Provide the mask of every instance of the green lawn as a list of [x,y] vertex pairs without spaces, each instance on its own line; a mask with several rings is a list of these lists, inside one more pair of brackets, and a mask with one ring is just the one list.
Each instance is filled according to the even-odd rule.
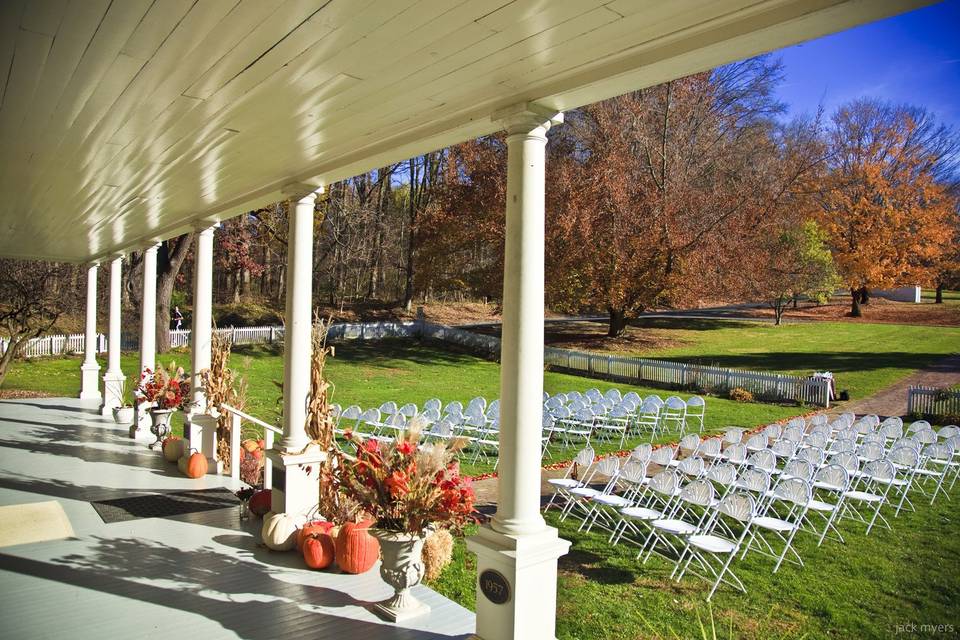
[[[945,290],[943,292],[943,302],[946,304],[954,303],[955,304],[960,303],[960,291],[952,290]],[[933,288],[925,288],[921,290],[921,296],[922,300],[934,301],[936,297],[936,290]]]
[[[499,396],[499,365],[464,353],[403,340],[385,340],[377,342],[337,344],[335,358],[329,360],[327,373],[334,386],[333,401],[343,405],[358,404],[364,408],[375,407],[386,401],[423,403],[433,396],[445,402],[459,400],[465,403],[480,394],[489,400]],[[273,381],[282,379],[282,356],[260,348],[237,348],[230,362],[249,382],[248,412],[269,422],[279,423],[277,408],[278,389]],[[67,396],[75,395],[79,387],[79,358],[59,358],[16,362],[3,385],[10,389],[29,389]],[[746,404],[718,398],[708,398],[706,426],[712,431],[729,426],[753,426],[795,415],[803,410],[796,407],[752,403]],[[623,392],[634,390],[643,396],[657,392],[663,396],[671,394],[662,390],[610,383],[547,371],[544,375],[545,390],[552,393],[597,387],[602,391],[615,386]],[[129,373],[137,370],[139,360],[137,354],[123,354],[122,369]],[[493,460],[464,466],[465,473],[474,474],[492,470]],[[161,365],[173,360],[182,365],[189,365],[189,354],[173,353],[159,357]],[[553,460],[564,460],[572,457],[576,451],[555,448],[552,452]],[[596,445],[599,453],[619,449],[617,443]],[[627,442],[628,449],[641,441],[636,439]],[[175,421],[175,431],[183,423]],[[685,398],[690,394],[678,394]]]
[[960,352],[960,328],[953,328],[887,324],[824,322],[792,323],[780,326],[756,322],[661,319],[638,320],[630,331],[649,330],[660,339],[670,340],[670,346],[639,351],[637,355],[708,365],[760,371],[769,371],[807,375],[814,371],[833,371],[838,390],[849,389],[851,400],[866,397],[946,355]]
[[[830,639],[835,638],[954,637],[960,628],[960,583],[956,569],[960,564],[960,536],[956,536],[959,489],[952,492],[953,503],[940,496],[933,507],[918,498],[916,513],[906,512],[892,522],[892,532],[881,528],[866,536],[862,525],[844,519],[839,525],[847,543],[828,540],[818,548],[814,537],[801,531],[796,546],[806,567],[786,563],[777,574],[771,574],[773,560],[751,551],[745,560],[736,560],[732,568],[748,589],[746,595],[722,584],[709,607],[705,601],[711,583],[691,575],[678,583],[668,580],[674,564],[654,555],[644,566],[635,559],[637,548],[626,544],[610,547],[606,535],[578,533],[573,519],[559,524],[555,509],[546,516],[550,525],[559,526],[561,536],[574,542],[569,554],[559,560],[557,637],[562,640],[618,640],[646,638],[712,638],[711,615],[718,639],[763,640],[778,638]],[[430,586],[464,606],[475,609],[476,561],[458,538],[453,564]],[[919,630],[921,625],[950,625],[951,632],[927,633]],[[914,632],[897,634],[898,625],[917,624]],[[706,627],[706,634],[701,634],[700,619]]]

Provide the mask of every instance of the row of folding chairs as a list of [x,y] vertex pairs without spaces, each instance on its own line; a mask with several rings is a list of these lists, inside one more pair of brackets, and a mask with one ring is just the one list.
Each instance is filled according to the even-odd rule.
[[686,401],[674,395],[664,400],[654,394],[641,399],[634,391],[621,396],[619,390],[611,389],[603,395],[596,388],[584,393],[574,392],[557,394],[546,399],[544,403],[544,427],[550,430],[552,435],[562,438],[568,446],[572,440],[583,440],[589,443],[591,436],[609,440],[618,435],[622,445],[628,435],[650,435],[651,439],[664,432],[686,433],[687,427],[700,432],[704,430],[705,400],[697,395]]
[[[960,473],[960,429],[944,428],[933,434],[935,441],[923,446],[933,429],[921,429],[882,444],[877,440],[853,441],[853,449],[848,449],[849,430],[856,422],[829,424],[818,421],[794,442],[796,422],[777,433],[770,427],[742,442],[729,442],[718,454],[713,443],[736,439],[734,433],[696,443],[689,437],[677,447],[638,446],[623,465],[616,456],[596,461],[592,447],[583,448],[564,477],[550,481],[555,490],[547,509],[559,500],[562,520],[572,517],[581,520],[580,529],[602,528],[608,531],[611,545],[625,540],[641,547],[637,557],[645,563],[654,552],[675,562],[672,576],[679,580],[687,571],[712,580],[708,601],[721,582],[747,591],[730,567],[734,559],[754,550],[774,558],[774,572],[786,561],[804,564],[792,541],[800,531],[817,535],[819,546],[828,537],[844,542],[838,526],[843,519],[863,522],[868,535],[876,525],[890,528],[889,518],[912,506],[909,496],[921,493],[934,501],[940,493],[948,497]],[[768,445],[748,454],[747,443],[758,445],[762,436]],[[825,441],[816,427],[837,427]]]

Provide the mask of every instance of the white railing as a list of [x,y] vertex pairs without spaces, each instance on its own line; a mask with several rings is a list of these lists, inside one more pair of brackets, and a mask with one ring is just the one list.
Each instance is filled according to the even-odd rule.
[[942,389],[933,387],[911,386],[908,390],[908,398],[907,415],[914,414],[932,416],[960,416],[960,391],[948,389]]
[[[647,382],[710,391],[727,391],[734,388],[742,388],[756,395],[829,407],[830,384],[828,380],[764,372],[757,372],[626,356],[612,356],[555,348],[545,348],[545,365],[571,373],[631,383]],[[328,329],[328,339],[332,342],[348,340],[374,340],[397,337],[404,338],[424,337],[463,346],[490,358],[500,357],[500,338],[420,320],[365,323],[335,323]],[[275,326],[217,328],[218,334],[232,339],[234,345],[281,342],[283,337],[283,327]],[[83,349],[83,335],[70,336],[50,336],[30,341],[24,349],[27,357],[65,353],[63,341],[67,339],[66,352],[80,353]],[[171,347],[189,346],[191,330],[185,329],[170,331]],[[107,341],[101,337],[99,353],[105,351]]]
[[[231,458],[230,463],[230,476],[232,480],[240,481],[240,457],[242,422],[246,421],[262,427],[264,431],[265,453],[273,448],[274,434],[282,434],[282,429],[267,423],[227,404],[221,404],[220,409],[231,416],[230,445]],[[272,463],[269,457],[264,455],[265,460],[263,474],[263,485],[266,490],[272,488]]]

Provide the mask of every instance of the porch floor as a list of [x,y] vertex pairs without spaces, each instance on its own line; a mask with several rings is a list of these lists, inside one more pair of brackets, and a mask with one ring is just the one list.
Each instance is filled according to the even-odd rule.
[[67,515],[75,534],[73,538],[0,547],[0,609],[3,613],[3,638],[147,638],[151,637],[280,639],[285,638],[441,639],[464,638],[475,629],[474,614],[422,585],[414,593],[433,608],[430,615],[398,625],[384,622],[369,610],[369,605],[392,594],[376,568],[360,576],[309,571],[294,553],[275,553],[257,545],[255,518],[244,528],[234,507],[164,518],[141,518],[106,524],[89,502],[142,495],[231,486],[229,478],[210,475],[200,480],[188,480],[146,447],[148,434],[131,441],[125,428],[99,416],[94,405],[73,399],[58,398],[0,401],[0,506],[57,500]]

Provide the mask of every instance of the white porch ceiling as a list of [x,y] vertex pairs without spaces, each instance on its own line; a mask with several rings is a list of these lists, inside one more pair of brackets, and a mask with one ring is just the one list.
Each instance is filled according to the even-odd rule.
[[494,110],[528,100],[561,111],[925,5],[927,0],[111,0],[0,0],[0,255],[83,261],[139,247],[177,234],[200,222],[221,220],[282,198],[281,188],[288,183],[326,184],[379,166],[495,131]]

